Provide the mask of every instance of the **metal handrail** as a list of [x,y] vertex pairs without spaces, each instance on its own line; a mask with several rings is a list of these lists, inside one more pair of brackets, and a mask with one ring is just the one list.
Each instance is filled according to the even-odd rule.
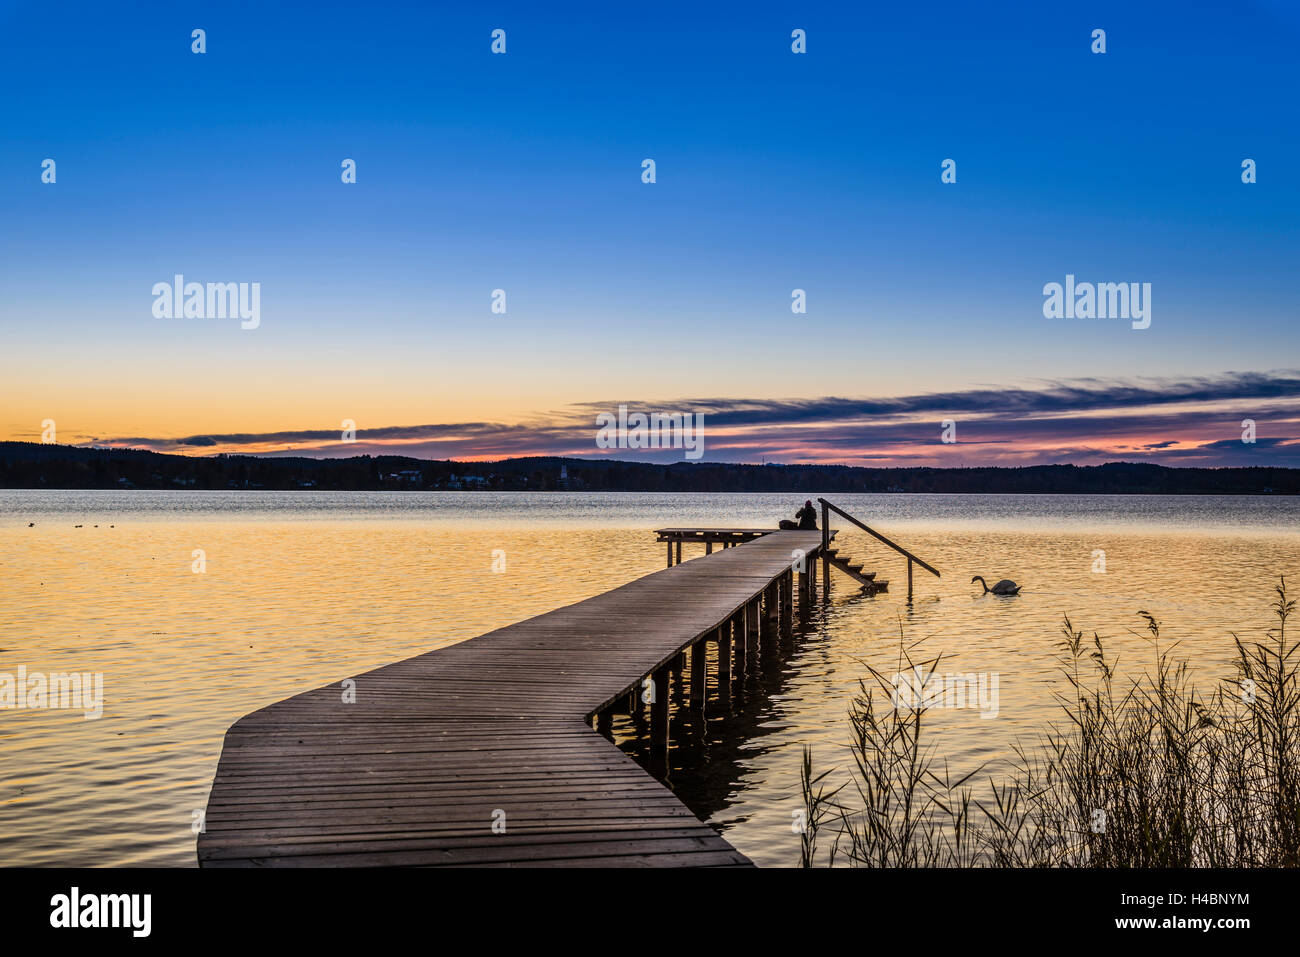
[[906,557],[909,561],[908,570],[908,597],[910,601],[912,594],[912,563],[915,563],[936,576],[941,577],[940,572],[932,566],[909,551],[868,526],[843,510],[819,496],[818,502],[822,505],[823,525],[823,536],[824,546],[828,545],[827,531],[829,526],[828,510],[834,512]]

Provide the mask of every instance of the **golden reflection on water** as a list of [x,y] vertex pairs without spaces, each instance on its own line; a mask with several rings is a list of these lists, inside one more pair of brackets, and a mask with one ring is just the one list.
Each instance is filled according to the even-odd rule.
[[[421,523],[207,523],[197,526],[129,522],[74,529],[70,522],[0,530],[0,573],[5,583],[0,614],[0,670],[103,672],[104,717],[86,721],[80,711],[0,711],[0,864],[194,864],[192,812],[204,807],[225,730],[240,716],[274,701],[582,599],[658,569],[660,556],[642,531],[450,530]],[[505,550],[506,572],[491,572],[493,549]],[[206,552],[206,572],[192,572],[194,548]]]
[[[325,517],[120,515],[103,520],[62,512],[41,513],[32,529],[14,513],[0,523],[0,670],[103,672],[105,715],[96,721],[71,711],[0,711],[0,864],[194,865],[193,811],[204,807],[225,729],[241,715],[271,702],[579,600],[663,567],[663,553],[643,519],[613,512],[585,525],[495,517]],[[863,599],[838,576],[830,605],[819,609],[793,655],[755,686],[737,715],[714,714],[707,733],[677,749],[671,783],[693,808],[759,864],[792,865],[798,858],[798,835],[789,827],[798,799],[800,750],[810,743],[821,766],[846,765],[847,705],[867,662],[887,670],[896,656],[899,632],[945,658],[940,671],[998,673],[1000,713],[990,721],[974,710],[932,711],[937,744],[956,772],[1005,759],[1016,738],[1030,738],[1055,717],[1056,653],[1062,614],[1105,637],[1124,668],[1143,668],[1153,657],[1135,612],[1149,610],[1206,682],[1226,673],[1232,630],[1253,637],[1270,625],[1267,606],[1278,574],[1300,572],[1300,543],[1293,526],[1203,533],[1191,528],[1126,529],[1113,521],[1094,528],[956,527],[898,521],[884,529],[944,572],[938,580],[917,571],[915,605],[906,606],[904,560],[860,534],[843,534],[840,547],[892,582],[891,594]],[[984,597],[969,579],[1012,577],[1025,587],[1018,599]],[[751,515],[739,508],[707,524],[750,524]],[[206,572],[192,571],[194,549],[206,554]],[[1106,574],[1092,572],[1098,549],[1106,551]],[[506,571],[491,571],[496,549],[505,551]]]

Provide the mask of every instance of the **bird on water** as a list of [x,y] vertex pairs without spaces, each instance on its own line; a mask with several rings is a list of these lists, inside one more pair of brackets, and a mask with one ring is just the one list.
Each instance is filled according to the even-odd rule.
[[1018,585],[1013,581],[1009,579],[1002,579],[990,588],[983,577],[977,575],[972,578],[971,582],[980,582],[984,590],[984,594],[992,593],[996,595],[1010,596],[1017,595],[1020,591],[1022,586]]

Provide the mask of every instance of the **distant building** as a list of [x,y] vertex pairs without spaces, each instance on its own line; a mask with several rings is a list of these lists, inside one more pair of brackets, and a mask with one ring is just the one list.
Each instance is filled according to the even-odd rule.
[[446,488],[453,490],[460,490],[468,488],[481,488],[486,486],[488,481],[484,476],[468,475],[458,476],[453,472],[449,477]]

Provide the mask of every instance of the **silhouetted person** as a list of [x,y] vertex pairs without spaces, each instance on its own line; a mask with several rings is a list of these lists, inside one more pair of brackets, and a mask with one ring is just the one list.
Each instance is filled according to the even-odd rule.
[[817,513],[810,500],[806,500],[804,507],[796,513],[795,520],[781,520],[778,527],[783,530],[817,530]]

